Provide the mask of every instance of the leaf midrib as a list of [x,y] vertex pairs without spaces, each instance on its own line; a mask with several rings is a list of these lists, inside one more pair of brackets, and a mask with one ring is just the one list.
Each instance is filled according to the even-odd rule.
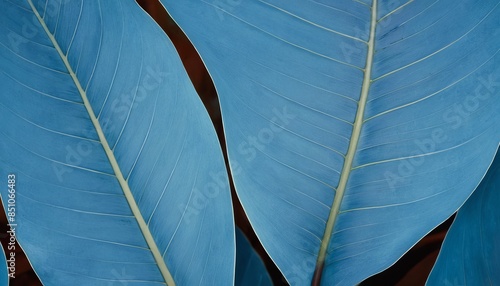
[[102,129],[99,121],[96,116],[88,99],[85,91],[82,87],[79,80],[76,75],[71,66],[66,55],[64,54],[57,41],[48,28],[45,22],[32,2],[32,0],[27,0],[30,6],[41,25],[57,51],[68,71],[78,91],[82,98],[84,105],[95,128],[101,143],[123,192],[133,214],[137,221],[141,231],[144,237],[162,275],[168,286],[175,286],[175,283],[171,274],[160,252],[135,200],[128,184],[123,175],[112,150],[109,145]]
[[322,239],[317,261],[316,268],[313,278],[312,285],[319,285],[320,283],[329,244],[332,237],[334,226],[339,213],[341,204],[343,199],[347,184],[352,168],[354,158],[357,148],[363,124],[364,114],[371,82],[371,78],[375,41],[375,31],[377,23],[377,5],[378,0],[373,0],[371,11],[370,33],[369,38],[367,55],[363,81],[360,98],[351,136],[350,142],[341,173],[339,182],[327,222],[324,235]]

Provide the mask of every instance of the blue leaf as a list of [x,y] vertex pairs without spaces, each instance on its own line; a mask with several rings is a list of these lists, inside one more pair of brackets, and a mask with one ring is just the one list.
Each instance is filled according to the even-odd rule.
[[[209,118],[190,81],[172,44],[158,26],[131,0],[83,0],[15,1],[0,0],[0,180],[6,183],[8,176],[15,177],[15,194],[17,237],[44,285],[166,285],[232,285],[234,280],[234,227],[228,181],[221,150]],[[2,187],[2,196],[6,197],[7,189]]]
[[492,165],[481,183],[464,205],[460,209],[450,229],[447,234],[435,265],[427,281],[427,285],[500,285],[500,243],[500,195],[500,152],[498,152]]
[[271,279],[263,262],[259,255],[257,254],[248,240],[240,229],[236,229],[236,244],[237,250],[236,257],[235,286],[273,286]]
[[303,1],[260,0],[256,1],[202,0],[177,1],[161,0],[197,48],[214,80],[220,99],[229,156],[237,194],[259,238],[274,261],[292,285],[320,284],[325,285],[354,285],[390,266],[421,238],[456,211],[470,195],[486,172],[500,140],[500,64],[500,3],[496,0],[420,0],[379,1],[375,0]]

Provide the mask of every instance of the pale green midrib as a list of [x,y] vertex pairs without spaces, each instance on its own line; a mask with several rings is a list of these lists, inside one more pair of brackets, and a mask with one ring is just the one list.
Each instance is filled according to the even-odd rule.
[[317,261],[317,265],[323,265],[325,260],[328,247],[340,208],[347,184],[352,168],[353,161],[357,148],[361,132],[367,99],[371,81],[372,66],[374,53],[375,31],[377,20],[377,0],[373,0],[371,9],[372,11],[371,15],[370,34],[368,44],[368,49],[364,76],[361,93],[350,142],[340,177],[339,184],[337,188],[333,203],[327,222],[324,235],[321,244]]
[[171,274],[167,267],[163,258],[146,223],[134,198],[127,182],[124,178],[113,152],[110,147],[105,136],[98,120],[93,110],[87,97],[86,93],[83,89],[66,56],[62,51],[55,38],[49,30],[43,19],[38,12],[31,0],[27,0],[37,18],[59,54],[75,84],[81,96],[88,113],[99,137],[101,143],[104,149],[130,207],[136,219],[144,237],[154,257],[158,267],[167,285],[171,286],[175,286],[175,283]]

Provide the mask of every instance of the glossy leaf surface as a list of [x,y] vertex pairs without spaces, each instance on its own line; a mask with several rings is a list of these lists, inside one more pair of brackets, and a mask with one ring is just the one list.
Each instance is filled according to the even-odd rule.
[[270,255],[292,285],[310,285],[315,274],[314,283],[324,285],[354,285],[391,265],[428,232],[455,212],[471,194],[487,170],[500,140],[499,124],[500,120],[500,3],[496,0],[353,1],[349,0],[331,1],[210,1],[196,0],[182,1],[162,0],[163,4],[198,49],[214,80],[220,98],[229,157],[238,196],[259,238]]
[[[188,77],[172,44],[161,30],[133,0],[78,0],[20,1],[0,0],[0,178],[6,182],[9,173],[16,176],[17,194],[17,237],[44,285],[163,285],[223,285],[232,285],[234,280],[234,228],[228,182],[222,155],[212,124]],[[2,197],[6,196],[7,189],[2,187]]]

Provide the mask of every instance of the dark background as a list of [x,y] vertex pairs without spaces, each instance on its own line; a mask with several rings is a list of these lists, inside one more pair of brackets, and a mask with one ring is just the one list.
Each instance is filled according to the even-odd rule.
[[[199,56],[187,38],[162,7],[157,0],[136,0],[152,17],[162,28],[173,42],[196,89],[207,109],[213,122],[223,149],[225,151],[225,144],[220,110],[215,89],[211,79]],[[437,257],[441,244],[453,218],[451,218],[430,233],[417,244],[396,263],[391,267],[383,272],[368,279],[361,284],[362,286],[373,285],[396,285],[415,286],[424,285],[427,277]],[[277,268],[261,246],[246,217],[240,204],[237,200],[232,183],[231,185],[236,225],[245,233],[263,260],[276,286],[288,285]],[[16,245],[16,278],[10,281],[10,286],[35,286],[42,285],[35,274],[20,247]],[[0,212],[0,240],[5,250],[9,239],[7,233],[7,222],[4,212]],[[70,280],[67,285],[71,285]]]

